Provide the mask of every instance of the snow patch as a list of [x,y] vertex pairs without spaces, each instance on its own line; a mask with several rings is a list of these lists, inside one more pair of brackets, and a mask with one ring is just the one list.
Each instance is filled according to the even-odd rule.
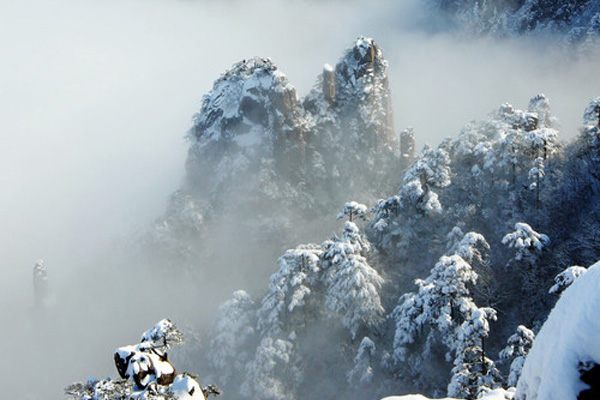
[[597,337],[600,330],[600,320],[597,313],[600,308],[600,261],[592,266],[563,293],[540,331],[526,360],[521,377],[518,383],[515,400],[575,400],[579,392],[587,388],[579,379],[579,371],[584,363],[600,363],[600,342]]

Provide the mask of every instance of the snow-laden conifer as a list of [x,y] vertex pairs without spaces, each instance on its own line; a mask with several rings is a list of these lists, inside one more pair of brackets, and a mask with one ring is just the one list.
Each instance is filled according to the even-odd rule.
[[416,180],[420,182],[422,186],[430,186],[436,188],[442,188],[448,186],[451,182],[450,158],[447,152],[443,149],[439,148],[434,150],[430,146],[426,145],[415,159],[404,175],[404,182],[407,183]]
[[496,311],[491,308],[475,308],[467,319],[461,324],[457,338],[458,344],[454,361],[453,375],[448,386],[448,396],[469,399],[475,399],[483,387],[493,389],[499,386],[500,376],[492,360],[485,356],[485,340],[489,334],[489,320],[496,320]]
[[539,255],[544,248],[551,242],[547,235],[538,233],[529,225],[522,222],[517,222],[514,227],[515,231],[507,234],[502,238],[502,243],[516,250],[515,261],[524,260]]
[[373,364],[376,347],[374,342],[366,335],[361,342],[356,356],[354,359],[354,365],[352,369],[347,375],[348,383],[354,386],[358,386],[362,384],[366,384],[371,382],[373,378]]
[[218,315],[213,327],[210,341],[207,352],[207,358],[214,373],[224,384],[244,371],[245,365],[251,356],[248,352],[249,341],[255,336],[256,313],[255,304],[248,293],[242,290],[234,292],[232,298],[220,306]]
[[302,370],[296,365],[294,356],[295,350],[295,345],[291,339],[294,338],[281,339],[277,339],[270,337],[265,337],[261,341],[256,351],[254,358],[246,367],[246,379],[242,385],[240,394],[245,398],[258,398],[266,400],[289,400],[294,399],[294,390],[302,380]]
[[381,304],[379,291],[384,281],[377,271],[369,265],[365,256],[371,246],[361,235],[357,226],[351,222],[346,222],[341,237],[323,243],[325,272],[324,279],[327,288],[325,300],[325,304],[332,314],[341,317],[342,324],[349,329],[353,339],[361,326],[374,327],[380,322],[384,310]]
[[[474,232],[469,232],[460,239],[451,240],[450,255],[442,256],[431,271],[430,276],[424,280],[417,279],[418,292],[403,294],[392,314],[395,325],[395,332],[392,357],[399,374],[418,377],[424,361],[433,358],[437,349],[444,349],[446,361],[454,361],[454,372],[455,378],[449,390],[454,390],[475,382],[486,383],[487,372],[494,373],[486,360],[482,361],[480,348],[483,344],[481,338],[487,335],[490,330],[486,320],[495,318],[495,311],[490,308],[478,308],[471,298],[470,288],[477,280],[478,276],[471,266],[473,262],[483,262],[483,256],[489,247],[483,236]],[[418,342],[423,344],[423,348],[419,349],[412,344]],[[460,229],[454,229],[453,235],[457,234]],[[476,367],[475,361],[483,362]]]
[[262,336],[275,336],[280,334],[285,327],[289,328],[289,315],[305,305],[306,299],[311,293],[313,285],[318,281],[320,270],[320,258],[322,251],[318,245],[303,245],[293,249],[289,250],[278,260],[279,268],[277,272],[272,275],[268,293],[264,297],[258,312],[258,328]]
[[596,97],[591,100],[589,104],[584,111],[583,117],[583,121],[585,125],[589,125],[600,128],[600,97]]
[[510,363],[509,375],[507,381],[508,386],[516,386],[518,380],[520,376],[526,357],[530,350],[535,338],[535,334],[529,329],[522,325],[519,325],[516,332],[508,338],[506,347],[498,354],[503,363]]
[[368,219],[366,215],[367,215],[368,209],[366,205],[354,201],[345,203],[344,209],[337,215],[337,219],[340,219],[347,215],[350,222],[353,222],[354,218],[359,218],[366,221]]

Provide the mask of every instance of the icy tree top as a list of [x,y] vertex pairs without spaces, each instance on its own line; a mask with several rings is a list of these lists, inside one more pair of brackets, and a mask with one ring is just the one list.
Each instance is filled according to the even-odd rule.
[[340,219],[347,215],[349,217],[349,221],[352,222],[354,217],[358,217],[364,220],[367,220],[366,213],[367,215],[368,210],[367,206],[357,202],[354,201],[345,203],[344,209],[337,215],[337,219]]
[[502,240],[502,243],[514,248],[517,250],[516,260],[521,260],[523,256],[530,252],[541,252],[543,248],[549,244],[550,240],[547,235],[538,233],[531,228],[531,226],[525,223],[519,222],[515,224],[515,231],[504,236]]
[[156,324],[142,335],[140,341],[142,343],[148,343],[152,345],[152,347],[160,349],[168,349],[177,344],[182,344],[184,341],[182,333],[179,331],[171,321],[167,319],[163,319]]

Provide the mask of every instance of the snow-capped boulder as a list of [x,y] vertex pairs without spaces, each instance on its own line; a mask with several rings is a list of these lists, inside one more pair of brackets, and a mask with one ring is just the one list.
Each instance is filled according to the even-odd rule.
[[600,362],[600,342],[597,337],[600,330],[600,319],[597,314],[600,307],[600,261],[591,267],[565,290],[538,334],[524,365],[521,377],[518,382],[515,400],[568,400],[598,398],[587,394],[594,392],[597,396],[598,388],[590,387],[589,383],[599,384],[589,379],[598,369]]

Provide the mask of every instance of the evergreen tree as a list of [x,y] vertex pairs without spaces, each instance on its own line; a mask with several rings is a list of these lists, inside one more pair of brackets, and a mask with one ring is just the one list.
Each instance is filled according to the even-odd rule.
[[246,398],[258,398],[266,400],[290,400],[295,398],[294,394],[303,377],[295,349],[295,334],[286,339],[275,339],[271,337],[266,337],[262,339],[251,362],[246,366],[246,378],[241,387],[240,394]]
[[516,254],[514,258],[517,261],[521,261],[532,263],[537,259],[542,251],[550,242],[550,240],[547,235],[536,232],[527,223],[517,222],[514,227],[515,231],[507,234],[502,238],[502,243],[516,250]]
[[357,226],[352,222],[345,222],[344,230],[340,238],[328,241],[323,244],[325,273],[324,277],[327,288],[325,303],[332,314],[340,316],[342,323],[350,332],[354,339],[360,327],[374,327],[380,323],[384,310],[381,304],[379,291],[384,281],[377,271],[370,266],[365,256],[370,249],[368,242],[363,239]]
[[373,364],[376,347],[374,342],[369,337],[365,336],[361,342],[356,356],[354,359],[354,367],[348,374],[348,383],[354,386],[371,383],[373,376]]
[[520,376],[527,355],[532,345],[535,338],[535,334],[523,325],[519,325],[516,332],[508,338],[506,347],[498,354],[502,362],[507,364],[510,363],[510,367],[507,382],[508,386],[515,387]]
[[272,275],[269,290],[263,299],[258,314],[258,328],[262,336],[276,336],[283,333],[284,328],[288,330],[298,328],[290,325],[291,314],[305,305],[307,297],[311,295],[313,286],[318,283],[320,272],[320,258],[322,251],[318,245],[302,245],[297,248],[289,250],[278,260],[279,270]]
[[218,378],[224,384],[228,384],[243,372],[246,364],[251,356],[248,352],[248,348],[255,335],[256,314],[255,303],[245,291],[239,290],[234,292],[232,298],[220,306],[219,313],[212,330],[211,340],[207,349],[207,358],[214,376]]
[[[468,339],[470,334],[481,334],[464,322],[472,320],[471,324],[480,323],[482,331],[489,332],[489,326],[480,321],[481,313],[473,315],[478,309],[471,297],[469,286],[475,284],[478,276],[469,263],[481,260],[481,253],[476,247],[488,248],[488,244],[480,234],[469,232],[453,248],[454,254],[442,256],[431,271],[431,275],[426,280],[417,280],[418,292],[403,295],[392,315],[395,325],[395,333],[392,358],[395,366],[401,366],[399,373],[415,377],[418,379],[423,360],[431,360],[436,347],[442,344],[445,349],[445,357],[447,361],[456,360]],[[484,309],[486,317],[492,315],[493,309]],[[418,339],[423,344],[422,348],[415,348]]]
[[475,399],[483,388],[493,389],[499,386],[500,380],[500,375],[493,362],[485,354],[485,340],[489,334],[489,320],[496,320],[496,311],[491,308],[477,308],[472,311],[470,316],[461,325],[458,337],[458,344],[452,372],[453,376],[448,387],[448,396],[469,399]]
[[358,203],[354,201],[345,203],[344,209],[337,215],[337,219],[340,219],[347,215],[349,222],[353,222],[353,219],[356,217],[366,221],[367,219],[366,215],[368,210],[368,208],[363,204]]

